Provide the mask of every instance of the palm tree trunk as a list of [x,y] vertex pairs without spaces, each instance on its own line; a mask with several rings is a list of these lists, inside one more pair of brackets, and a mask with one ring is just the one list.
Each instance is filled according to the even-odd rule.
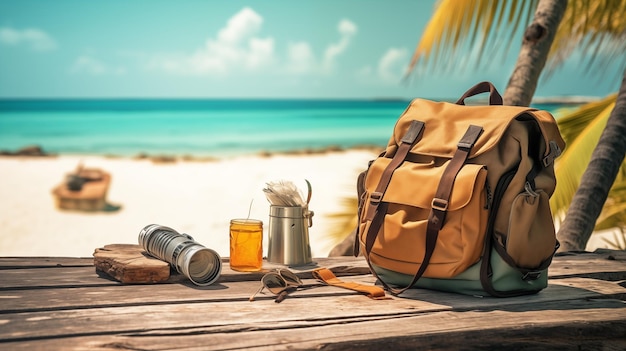
[[564,15],[567,5],[567,0],[541,0],[538,4],[533,21],[527,28],[525,32],[521,50],[515,67],[507,85],[503,99],[505,105],[525,106],[529,106],[537,86],[540,74],[544,67],[558,27]]
[[607,198],[609,191],[615,180],[626,153],[626,71],[625,71],[615,106],[600,137],[599,141],[591,156],[591,160],[581,179],[580,185],[575,194],[557,236],[561,244],[559,251],[583,251],[591,235],[597,219]]

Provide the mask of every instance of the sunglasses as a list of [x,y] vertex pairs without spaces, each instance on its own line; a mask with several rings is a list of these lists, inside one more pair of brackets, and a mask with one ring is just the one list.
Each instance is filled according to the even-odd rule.
[[254,301],[255,296],[263,291],[263,289],[267,289],[271,294],[277,295],[275,302],[279,303],[284,300],[290,291],[294,291],[299,287],[303,286],[301,279],[294,273],[286,269],[278,269],[264,275],[261,279],[262,286],[249,298],[249,301]]

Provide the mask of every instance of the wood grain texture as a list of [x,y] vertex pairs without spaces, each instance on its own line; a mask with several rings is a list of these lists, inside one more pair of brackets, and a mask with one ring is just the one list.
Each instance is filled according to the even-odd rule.
[[123,283],[129,284],[152,283],[164,282],[170,278],[170,265],[166,262],[150,256],[138,245],[120,244],[111,244],[95,250],[94,255],[94,265],[96,269]]
[[413,350],[417,349],[440,350],[621,350],[626,348],[626,257],[621,250],[596,252],[556,257],[550,269],[549,287],[537,294],[511,298],[481,298],[413,288],[398,297],[377,301],[353,291],[319,284],[311,277],[311,270],[320,266],[329,267],[343,280],[369,284],[377,283],[362,258],[345,257],[315,259],[315,265],[291,268],[311,287],[293,292],[280,304],[274,303],[274,296],[264,290],[253,303],[247,300],[260,286],[260,278],[266,271],[277,266],[265,264],[262,272],[244,273],[230,270],[226,260],[220,281],[207,287],[197,287],[177,273],[159,284],[124,284],[97,274],[94,265],[83,259],[65,258],[0,258],[0,350],[303,350]]

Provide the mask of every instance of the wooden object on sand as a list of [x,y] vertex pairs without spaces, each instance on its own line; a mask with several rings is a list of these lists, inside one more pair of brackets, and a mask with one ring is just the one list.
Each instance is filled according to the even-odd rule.
[[111,244],[95,250],[94,255],[94,264],[96,269],[123,283],[134,284],[156,283],[166,281],[170,276],[170,266],[167,262],[148,256],[145,252],[139,245],[123,244]]
[[107,209],[107,202],[106,198],[111,178],[110,174],[100,169],[79,168],[75,173],[68,175],[68,178],[72,177],[77,178],[82,182],[79,190],[72,190],[69,181],[65,181],[54,188],[52,192],[55,198],[57,207],[61,209],[88,211],[101,211]]

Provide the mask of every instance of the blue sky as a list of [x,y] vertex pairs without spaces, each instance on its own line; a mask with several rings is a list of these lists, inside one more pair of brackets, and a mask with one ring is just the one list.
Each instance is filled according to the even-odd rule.
[[[155,1],[68,1],[0,0],[0,98],[115,97],[134,98],[368,98],[415,97],[440,98],[456,97],[481,80],[490,80],[503,92],[513,67],[521,42],[513,42],[508,53],[476,68],[472,63],[467,69],[453,72],[422,70],[409,84],[401,82],[403,72],[432,12],[434,1],[385,0],[299,1],[201,1],[197,0]],[[603,96],[618,90],[621,74],[617,66],[608,70],[613,73],[599,79],[586,73],[575,55],[548,80],[542,80],[535,96]]]

